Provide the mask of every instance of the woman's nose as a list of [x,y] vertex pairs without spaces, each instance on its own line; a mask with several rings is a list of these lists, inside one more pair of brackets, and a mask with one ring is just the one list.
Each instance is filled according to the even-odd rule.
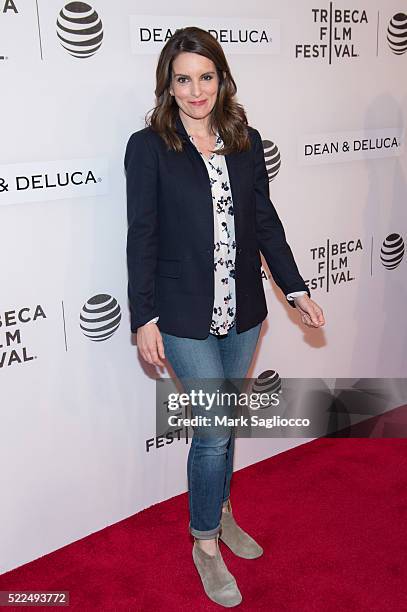
[[199,97],[199,96],[201,92],[201,85],[200,81],[192,81],[191,90],[192,95],[196,96],[194,97]]

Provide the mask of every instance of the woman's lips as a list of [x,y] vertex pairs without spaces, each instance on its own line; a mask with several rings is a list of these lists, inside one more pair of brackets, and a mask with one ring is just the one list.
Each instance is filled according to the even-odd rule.
[[195,106],[201,106],[206,103],[206,100],[204,100],[200,101],[191,102],[189,103]]

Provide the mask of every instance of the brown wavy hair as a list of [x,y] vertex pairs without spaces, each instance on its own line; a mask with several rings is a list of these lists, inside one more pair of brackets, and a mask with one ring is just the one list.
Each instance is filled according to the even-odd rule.
[[220,154],[227,154],[250,149],[250,142],[247,129],[248,122],[244,108],[234,98],[237,88],[222,48],[216,39],[208,31],[192,26],[177,29],[161,50],[156,70],[156,86],[155,90],[156,104],[150,117],[148,112],[145,119],[146,125],[158,132],[169,148],[179,152],[183,150],[183,143],[175,129],[176,118],[179,113],[175,98],[169,93],[172,75],[172,62],[181,52],[192,52],[206,57],[213,61],[216,68],[219,83],[217,98],[209,118],[209,129],[218,131],[223,141],[223,148],[216,150]]

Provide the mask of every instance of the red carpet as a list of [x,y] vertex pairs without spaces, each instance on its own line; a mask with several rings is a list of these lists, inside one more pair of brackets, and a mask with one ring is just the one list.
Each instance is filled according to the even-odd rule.
[[[318,439],[235,473],[232,483],[232,501],[236,519],[264,546],[265,554],[258,560],[237,559],[222,543],[225,560],[238,582],[243,598],[238,610],[308,612],[407,612],[407,441],[400,439]],[[70,609],[120,611],[222,610],[203,595],[199,577],[191,559],[191,540],[187,530],[187,495],[181,495],[3,575],[0,579],[0,590],[70,590]]]

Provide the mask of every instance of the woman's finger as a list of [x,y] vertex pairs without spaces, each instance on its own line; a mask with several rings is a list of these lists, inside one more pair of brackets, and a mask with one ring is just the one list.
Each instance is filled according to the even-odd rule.
[[159,359],[159,356],[157,350],[157,342],[155,338],[153,340],[148,343],[145,349],[146,354],[148,358],[148,363],[155,365],[164,366],[163,362]]
[[302,315],[302,319],[303,323],[309,326],[312,325],[311,320],[311,319],[307,313],[305,311]]
[[162,358],[160,359],[165,359],[164,346],[160,332],[157,337],[157,344],[159,356]]
[[142,354],[143,358],[147,363],[152,364],[152,360],[151,358],[150,351],[147,349],[146,348]]

